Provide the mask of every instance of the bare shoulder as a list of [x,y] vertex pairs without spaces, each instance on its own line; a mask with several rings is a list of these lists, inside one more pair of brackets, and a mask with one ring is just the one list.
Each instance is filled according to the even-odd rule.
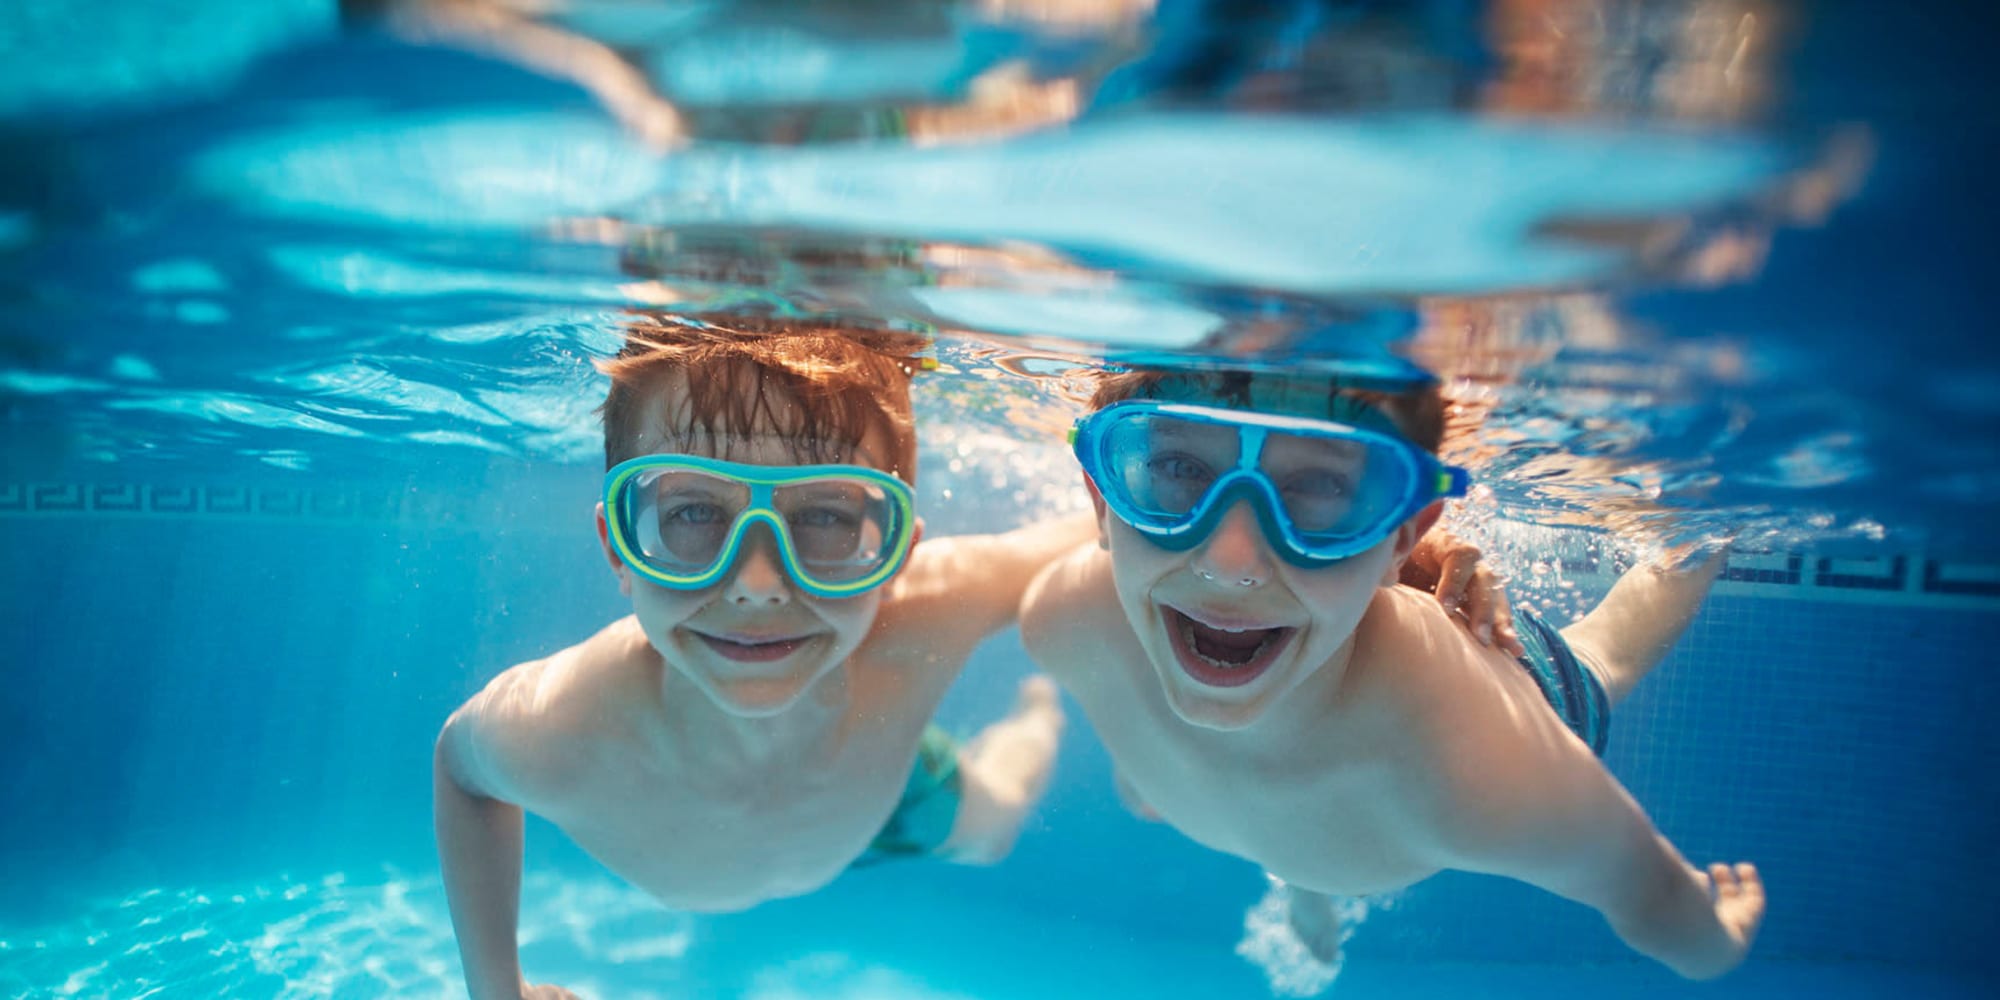
[[439,744],[463,783],[475,791],[533,807],[554,798],[596,753],[599,744],[615,737],[616,726],[607,726],[631,694],[634,642],[645,643],[632,620],[625,618],[584,641],[545,658],[519,663],[499,675],[449,717]]
[[1428,594],[1398,585],[1380,590],[1357,630],[1351,704],[1365,705],[1371,718],[1394,718],[1393,733],[1406,744],[1396,756],[1411,789],[1428,792],[1432,822],[1443,832],[1481,833],[1538,814],[1559,772],[1575,765],[1561,742],[1567,735],[1518,664],[1504,653],[1482,646]]
[[1390,589],[1388,601],[1395,624],[1395,642],[1402,658],[1395,694],[1417,748],[1414,756],[1432,793],[1431,824],[1454,856],[1451,866],[1520,876],[1511,869],[1548,853],[1576,850],[1579,834],[1630,808],[1630,799],[1586,745],[1566,728],[1522,666],[1506,653],[1478,643],[1427,594],[1401,587]]
[[1086,542],[1050,563],[1029,585],[1022,600],[1021,625],[1023,642],[1032,657],[1044,668],[1059,675],[1071,672],[1088,656],[1101,656],[1108,646],[1130,636],[1111,573],[1108,553]]
[[1356,681],[1365,686],[1371,701],[1421,721],[1432,722],[1442,731],[1432,734],[1443,738],[1465,721],[1456,716],[1462,710],[1475,709],[1491,694],[1486,683],[1492,672],[1486,653],[1442,608],[1433,596],[1401,585],[1379,589],[1356,630]]

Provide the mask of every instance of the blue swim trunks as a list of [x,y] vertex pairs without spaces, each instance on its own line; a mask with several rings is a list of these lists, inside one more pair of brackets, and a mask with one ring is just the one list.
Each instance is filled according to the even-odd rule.
[[1518,660],[1541,688],[1548,702],[1567,726],[1601,758],[1608,742],[1609,710],[1608,698],[1597,675],[1580,661],[1560,632],[1532,612],[1517,608],[1512,612],[1517,633],[1527,651]]
[[958,770],[956,742],[941,728],[933,724],[927,727],[920,742],[917,756],[903,794],[894,812],[855,866],[859,867],[894,858],[920,856],[932,853],[946,841],[954,824],[961,796],[962,778]]

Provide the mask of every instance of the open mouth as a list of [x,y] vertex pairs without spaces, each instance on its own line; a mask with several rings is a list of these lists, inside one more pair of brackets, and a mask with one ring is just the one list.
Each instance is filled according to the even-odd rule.
[[695,631],[695,634],[711,649],[724,658],[734,662],[749,663],[767,663],[782,660],[804,646],[812,640],[812,636],[806,636],[765,640],[733,639]]
[[1241,686],[1254,680],[1277,659],[1297,631],[1294,627],[1226,628],[1201,622],[1174,608],[1161,605],[1171,644],[1182,669],[1197,681],[1215,687]]

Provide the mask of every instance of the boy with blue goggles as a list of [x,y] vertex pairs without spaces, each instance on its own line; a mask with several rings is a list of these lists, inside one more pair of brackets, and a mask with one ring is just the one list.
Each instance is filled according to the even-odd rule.
[[605,476],[604,501],[610,544],[634,571],[665,588],[694,591],[716,584],[736,562],[747,533],[760,523],[770,531],[786,571],[802,590],[822,598],[850,597],[874,589],[892,578],[908,556],[916,531],[912,490],[900,478],[862,465],[759,466],[683,454],[641,456],[618,464]]
[[1185,550],[1205,539],[1237,498],[1250,500],[1268,540],[1285,559],[1305,569],[1329,565],[1375,546],[1411,517],[1438,498],[1463,496],[1469,483],[1465,470],[1445,465],[1401,437],[1339,422],[1136,398],[1116,403],[1081,419],[1071,437],[1076,456],[1112,511],[1123,521],[1164,549]]
[[1020,627],[1029,655],[1067,687],[1106,745],[1126,803],[1214,847],[1263,865],[1279,883],[1259,913],[1284,913],[1298,945],[1326,965],[1284,972],[1333,977],[1351,910],[1330,899],[1393,892],[1448,868],[1511,877],[1597,909],[1630,947],[1693,979],[1718,976],[1744,959],[1765,913],[1762,880],[1749,863],[1691,866],[1601,762],[1612,707],[1661,661],[1693,618],[1723,560],[1684,567],[1641,566],[1626,573],[1594,609],[1564,629],[1514,608],[1518,650],[1486,645],[1433,598],[1404,583],[1446,498],[1465,492],[1466,474],[1433,458],[1443,439],[1443,401],[1434,383],[1383,391],[1326,379],[1262,373],[1135,371],[1105,377],[1073,441],[1098,503],[1099,541],[1045,571],[1025,596]]

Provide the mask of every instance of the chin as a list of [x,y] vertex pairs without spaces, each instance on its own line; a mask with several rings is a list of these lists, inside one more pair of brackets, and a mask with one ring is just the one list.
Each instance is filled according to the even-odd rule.
[[760,678],[734,678],[706,677],[700,685],[720,708],[733,715],[749,718],[762,718],[781,714],[795,705],[810,688],[817,675],[801,677]]
[[1217,731],[1236,731],[1252,727],[1265,716],[1270,706],[1268,696],[1259,696],[1246,700],[1216,698],[1209,690],[1191,689],[1188,685],[1167,679],[1166,697],[1170,707],[1181,720],[1192,726]]

